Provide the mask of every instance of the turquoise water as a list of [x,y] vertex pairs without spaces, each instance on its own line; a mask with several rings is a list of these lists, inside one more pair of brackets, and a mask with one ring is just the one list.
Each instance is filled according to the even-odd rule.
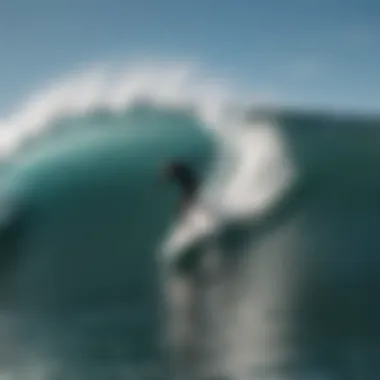
[[[25,144],[2,169],[3,202],[10,210],[2,226],[0,241],[2,276],[0,298],[1,369],[13,379],[30,378],[53,379],[130,379],[173,378],[172,367],[179,367],[180,373],[199,378],[201,371],[233,379],[270,379],[274,378],[309,379],[317,373],[327,379],[369,379],[379,373],[378,361],[380,352],[379,263],[380,181],[378,166],[380,159],[380,132],[377,121],[319,114],[271,113],[259,116],[270,121],[281,136],[298,177],[285,196],[261,217],[226,223],[214,242],[222,261],[216,280],[206,282],[198,276],[202,270],[196,254],[211,250],[209,245],[199,245],[197,241],[181,254],[180,267],[174,267],[172,288],[183,282],[196,296],[193,308],[205,318],[200,322],[191,310],[172,311],[189,327],[195,338],[191,347],[182,347],[180,337],[169,355],[162,342],[164,327],[171,318],[166,307],[163,282],[159,258],[159,248],[170,227],[176,224],[175,211],[179,195],[177,188],[157,178],[158,168],[167,158],[181,157],[189,161],[206,180],[211,174],[211,165],[218,156],[218,145],[201,120],[188,113],[144,106],[127,110],[123,114],[103,113],[63,119],[48,131]],[[219,291],[209,292],[213,281],[221,286],[222,302],[212,303]],[[204,340],[220,342],[206,355]]]
[[[53,360],[73,362],[72,366],[114,365],[124,368],[132,362],[157,360],[158,328],[160,309],[159,285],[155,251],[173,219],[178,190],[160,180],[159,167],[170,157],[182,157],[192,163],[202,174],[212,157],[212,140],[200,128],[197,121],[184,116],[151,110],[137,111],[105,123],[96,117],[66,122],[77,123],[75,132],[63,137],[53,133],[43,142],[22,152],[13,169],[15,174],[5,187],[11,195],[16,217],[9,230],[5,229],[2,240],[3,267],[7,267],[4,276],[4,294],[1,304],[5,314],[16,314],[16,318],[27,319],[26,334],[31,335],[25,344],[33,355],[48,355]],[[14,352],[14,362],[23,364],[25,354]],[[17,325],[16,339],[26,339]]]

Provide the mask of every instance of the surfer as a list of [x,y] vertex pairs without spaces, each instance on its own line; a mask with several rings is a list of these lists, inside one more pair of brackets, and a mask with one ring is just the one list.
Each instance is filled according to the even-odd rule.
[[177,183],[182,193],[180,202],[179,207],[179,213],[182,213],[187,210],[194,200],[199,186],[199,180],[194,170],[187,164],[181,161],[173,160],[164,165],[163,172],[163,177],[166,179],[171,180]]

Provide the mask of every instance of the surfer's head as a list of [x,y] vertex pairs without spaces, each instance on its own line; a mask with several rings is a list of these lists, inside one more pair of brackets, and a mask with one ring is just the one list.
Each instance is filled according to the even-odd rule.
[[172,160],[167,162],[163,166],[162,172],[161,174],[164,179],[175,182],[179,185],[183,192],[185,197],[192,197],[197,190],[198,186],[198,177],[196,173],[192,167],[184,162],[179,160]]

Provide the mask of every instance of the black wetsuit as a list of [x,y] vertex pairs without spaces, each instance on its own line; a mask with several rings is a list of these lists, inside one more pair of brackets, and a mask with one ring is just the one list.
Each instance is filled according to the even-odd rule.
[[169,177],[177,182],[180,187],[182,191],[182,197],[180,205],[180,211],[184,210],[194,198],[198,189],[199,183],[198,179],[195,172],[187,165],[181,162],[175,162],[170,165],[169,172]]

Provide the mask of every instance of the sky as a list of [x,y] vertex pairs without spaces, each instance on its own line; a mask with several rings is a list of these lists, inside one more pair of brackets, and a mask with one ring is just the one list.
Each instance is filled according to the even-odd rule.
[[42,87],[53,79],[86,64],[114,60],[127,60],[132,57],[141,56],[200,62],[209,70],[232,81],[241,89],[285,104],[365,110],[380,110],[380,1],[374,0],[137,0],[0,0],[0,114],[8,112],[35,90]]

